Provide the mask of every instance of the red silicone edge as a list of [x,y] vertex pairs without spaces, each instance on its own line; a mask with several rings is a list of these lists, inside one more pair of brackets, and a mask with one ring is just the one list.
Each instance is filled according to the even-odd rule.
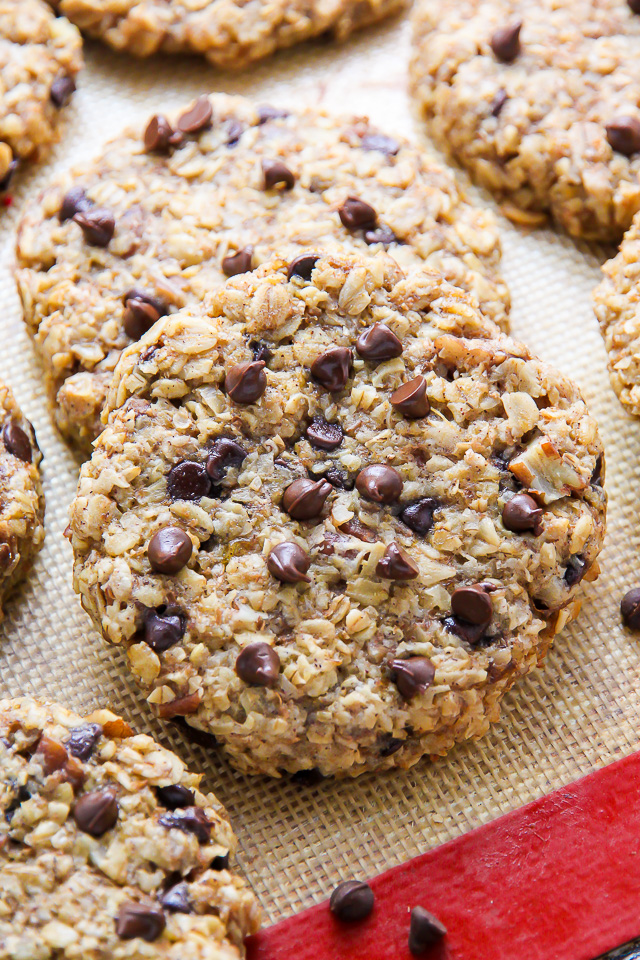
[[348,925],[337,922],[325,902],[264,930],[247,941],[248,960],[413,960],[407,945],[410,908],[420,904],[439,917],[449,930],[446,939],[424,956],[431,960],[590,960],[640,935],[640,753],[636,753],[545,797],[369,880],[377,898],[373,914],[364,922]]

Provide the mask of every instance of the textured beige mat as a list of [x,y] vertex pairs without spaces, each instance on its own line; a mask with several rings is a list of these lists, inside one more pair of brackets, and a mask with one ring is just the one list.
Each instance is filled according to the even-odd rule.
[[141,64],[91,45],[66,135],[52,162],[19,181],[15,206],[0,215],[0,375],[10,382],[36,430],[45,455],[44,476],[47,505],[47,540],[31,578],[8,605],[8,617],[0,629],[0,694],[32,694],[59,699],[82,711],[108,703],[141,730],[152,730],[206,772],[208,784],[228,806],[240,839],[239,862],[264,906],[267,918],[273,921],[324,897],[340,877],[374,874],[568,782],[635,749],[640,697],[640,641],[621,629],[617,607],[623,590],[640,580],[637,561],[640,532],[640,424],[625,416],[608,385],[604,352],[589,300],[605,252],[577,246],[547,230],[526,234],[503,221],[504,272],[513,296],[513,331],[539,354],[576,378],[600,423],[607,449],[610,516],[600,581],[585,588],[587,595],[579,620],[560,637],[545,666],[507,696],[502,722],[481,743],[465,745],[437,764],[422,763],[411,771],[317,786],[245,778],[232,771],[217,752],[188,744],[177,728],[153,720],[124,670],[118,651],[104,649],[71,590],[71,551],[63,536],[67,507],[75,488],[77,465],[52,430],[29,339],[24,331],[11,271],[13,229],[24,198],[40,188],[54,169],[99,152],[101,142],[138,117],[141,126],[153,110],[176,107],[199,93],[215,89],[255,96],[261,102],[324,104],[343,111],[366,112],[390,132],[411,133],[412,125],[405,89],[408,37],[407,25],[399,20],[353,39],[347,46],[309,45],[266,62],[245,75],[223,76],[199,61],[169,60]]

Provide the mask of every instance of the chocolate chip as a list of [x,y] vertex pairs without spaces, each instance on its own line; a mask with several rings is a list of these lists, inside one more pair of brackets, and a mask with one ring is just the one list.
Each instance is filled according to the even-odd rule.
[[125,307],[133,300],[141,301],[152,306],[159,316],[167,315],[168,309],[166,302],[161,298],[140,287],[133,287],[124,294],[123,299]]
[[381,740],[381,746],[380,744],[379,754],[382,759],[393,755],[403,746],[404,741],[398,738],[395,738],[389,735],[385,735]]
[[383,134],[370,134],[363,136],[361,142],[362,149],[378,151],[391,156],[396,155],[400,148],[400,144],[394,139]]
[[100,837],[115,825],[118,818],[118,805],[115,790],[106,788],[83,795],[76,803],[73,809],[73,815],[78,828],[82,831],[96,837]]
[[85,240],[91,245],[99,247],[107,247],[115,232],[115,219],[111,211],[104,208],[93,208],[76,212],[73,216],[73,221],[79,225],[84,235]]
[[177,809],[170,813],[161,815],[158,819],[158,823],[168,829],[178,829],[184,832],[192,834],[197,838],[199,843],[203,845],[209,843],[211,836],[211,823],[202,809],[196,806],[192,806],[182,809]]
[[324,352],[314,360],[311,366],[311,376],[319,383],[331,392],[337,392],[343,390],[348,380],[352,361],[352,355],[350,349],[343,347],[335,347]]
[[626,592],[621,601],[620,607],[622,619],[624,624],[631,629],[640,630],[640,588],[633,588]]
[[402,551],[396,543],[392,543],[387,546],[385,553],[376,566],[376,574],[382,578],[400,581],[415,579],[419,574],[419,570],[415,563],[407,554]]
[[264,361],[250,361],[233,366],[226,375],[225,382],[225,389],[230,399],[239,404],[251,404],[258,400],[264,393],[267,385],[267,378],[264,369],[265,365]]
[[334,466],[328,468],[325,472],[319,476],[328,481],[332,486],[338,489],[351,490],[354,488],[355,483],[347,473],[341,471]]
[[406,700],[410,700],[416,696],[424,693],[433,682],[435,675],[435,667],[430,659],[423,657],[413,657],[406,659],[394,659],[390,665],[392,676],[400,695]]
[[472,624],[454,617],[449,617],[444,619],[444,625],[448,632],[452,633],[471,645],[476,645],[484,638],[488,624],[485,623],[477,625]]
[[185,786],[178,784],[156,788],[156,794],[158,799],[161,804],[171,810],[180,808],[195,806],[195,798],[193,792]]
[[397,500],[402,492],[403,482],[399,473],[392,467],[380,464],[374,464],[365,468],[358,473],[356,480],[356,489],[366,498],[377,503],[389,504]]
[[513,532],[536,531],[542,514],[542,510],[531,496],[525,493],[518,493],[505,503],[502,513],[502,521],[506,529]]
[[169,122],[165,116],[159,114],[153,116],[148,123],[143,136],[144,145],[147,152],[160,152],[164,153],[168,152],[171,145],[171,139],[174,132]]
[[168,475],[167,484],[167,491],[170,498],[174,500],[190,500],[197,501],[206,496],[210,496],[211,488],[210,480],[205,465],[196,461],[184,460],[175,464]]
[[346,199],[338,211],[342,223],[347,229],[354,230],[361,228],[373,228],[377,221],[377,214],[374,208],[364,201],[356,197],[351,196]]
[[294,187],[295,181],[295,177],[291,170],[281,161],[275,160],[262,160],[262,166],[264,185],[264,189],[268,190],[280,186],[284,190],[290,190]]
[[626,156],[630,156],[636,153],[640,152],[640,120],[633,116],[624,115],[616,118],[606,125],[606,131],[607,139],[613,150]]
[[212,870],[218,871],[227,870],[229,866],[229,853],[223,855],[215,857],[212,861],[210,866]]
[[56,108],[61,108],[67,105],[70,101],[76,89],[76,85],[74,79],[69,76],[62,76],[53,81],[50,90],[50,100]]
[[149,610],[146,615],[144,625],[144,641],[156,652],[163,652],[180,641],[184,634],[186,626],[186,619],[184,615],[177,611],[160,607],[156,610]]
[[291,542],[283,542],[272,548],[267,561],[267,566],[272,575],[282,582],[287,583],[311,582],[311,578],[307,574],[310,564],[310,557],[298,544]]
[[147,555],[152,569],[159,573],[171,575],[177,573],[185,567],[191,557],[193,549],[192,541],[186,532],[175,526],[167,526],[156,532],[148,544]]
[[19,161],[15,159],[10,162],[7,170],[4,175],[0,180],[0,194],[8,190],[15,174],[19,166]]
[[330,911],[342,922],[353,922],[362,921],[372,913],[374,905],[374,894],[370,886],[364,882],[352,880],[340,883],[334,890],[330,899]]
[[301,478],[289,485],[284,492],[283,501],[284,510],[294,519],[301,520],[307,520],[317,517],[321,512],[327,498],[332,491],[332,485],[325,480],[314,481],[310,479]]
[[379,243],[386,246],[397,241],[397,237],[391,228],[387,224],[382,224],[374,229],[364,231],[364,241],[369,245],[373,245]]
[[207,96],[201,96],[195,102],[193,106],[180,115],[177,122],[177,130],[184,134],[191,134],[199,132],[205,128],[211,126],[212,117],[213,113],[211,104]]
[[193,913],[193,905],[189,896],[189,888],[187,882],[179,882],[162,895],[160,901],[164,909],[174,913],[181,913],[188,914]]
[[589,565],[582,557],[571,557],[565,570],[564,579],[569,588],[577,585],[584,577],[588,569]]
[[201,702],[202,696],[199,691],[194,691],[193,693],[177,696],[174,700],[160,704],[158,708],[158,715],[162,718],[167,719],[197,713]]
[[415,419],[423,417],[430,411],[430,405],[426,393],[426,381],[421,375],[405,383],[391,394],[390,401],[392,406],[406,418]]
[[116,921],[116,932],[118,937],[123,940],[130,940],[136,938],[140,938],[148,942],[152,942],[158,938],[165,928],[166,922],[163,911],[159,908],[151,905],[146,905],[131,901],[126,903],[120,908]]
[[247,455],[246,451],[238,442],[226,437],[221,437],[215,441],[207,460],[206,467],[207,472],[212,481],[219,482],[224,479],[226,469],[232,467],[239,469]]
[[67,192],[63,198],[59,213],[59,220],[63,222],[73,218],[76,213],[89,210],[93,205],[92,201],[88,198],[84,190],[79,187],[74,187]]
[[287,118],[289,116],[289,112],[281,108],[278,108],[267,104],[257,105],[258,124],[261,125],[271,120]]
[[473,625],[486,625],[490,622],[493,612],[491,600],[488,594],[482,586],[477,584],[457,588],[453,593],[451,599],[451,609],[455,618],[465,621]]
[[520,33],[522,28],[522,22],[520,21],[511,25],[497,29],[494,33],[491,39],[490,44],[494,54],[498,60],[508,63],[514,61],[521,51]]
[[420,536],[425,536],[431,529],[433,525],[433,515],[434,511],[438,506],[438,501],[431,498],[424,498],[408,505],[401,510],[400,517],[403,523]]
[[295,276],[299,277],[306,281],[310,281],[312,273],[316,265],[320,258],[320,254],[302,254],[290,262],[287,273],[288,280]]
[[249,685],[271,687],[277,683],[280,670],[280,660],[275,650],[268,644],[264,642],[255,642],[245,647],[238,656],[235,665],[235,669],[239,678]]
[[628,5],[632,12],[636,14],[640,14],[640,0],[628,0]]
[[26,433],[13,421],[9,421],[4,427],[2,433],[2,440],[7,452],[26,463],[32,463],[32,450],[30,441]]
[[493,117],[499,117],[504,105],[508,99],[508,95],[504,89],[499,89],[493,98],[490,105],[490,112]]
[[96,723],[90,723],[71,729],[69,738],[65,743],[67,751],[73,756],[80,760],[84,761],[90,758],[97,743],[102,735],[103,731],[102,726]]
[[252,265],[253,255],[253,246],[249,245],[239,250],[234,254],[224,257],[221,264],[223,273],[228,277],[231,277],[249,272],[253,269]]
[[347,534],[356,538],[364,542],[375,542],[376,538],[375,533],[360,522],[357,518],[353,517],[345,523],[340,526],[340,530]]
[[413,907],[411,912],[410,929],[408,943],[410,952],[415,956],[421,955],[434,944],[446,935],[447,929],[436,917],[421,906]]
[[135,298],[131,298],[126,303],[123,319],[123,326],[126,334],[132,339],[137,341],[147,332],[160,317],[159,311],[151,304],[141,299]]
[[383,323],[376,323],[361,334],[356,342],[356,351],[363,359],[371,361],[382,361],[400,357],[403,350],[402,344],[398,337]]
[[341,426],[336,423],[329,423],[322,416],[317,416],[307,428],[306,435],[311,444],[316,448],[328,451],[331,451],[340,446],[343,440],[343,431]]

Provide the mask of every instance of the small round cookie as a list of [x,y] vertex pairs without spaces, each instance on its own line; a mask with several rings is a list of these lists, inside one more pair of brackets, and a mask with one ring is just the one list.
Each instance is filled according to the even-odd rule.
[[484,320],[469,297],[432,273],[415,271],[407,278],[384,253],[374,258],[334,255],[274,264],[229,281],[210,302],[209,316],[194,308],[164,319],[121,357],[110,392],[108,423],[82,471],[71,515],[75,586],[85,608],[108,641],[125,646],[132,672],[161,716],[183,715],[190,724],[215,736],[241,770],[272,775],[308,769],[340,775],[413,764],[423,755],[444,754],[455,742],[485,733],[507,688],[540,661],[556,632],[572,617],[577,584],[594,566],[604,533],[605,496],[601,487],[602,447],[596,427],[574,385]]
[[45,505],[39,469],[42,458],[32,426],[22,414],[9,387],[0,382],[0,621],[3,617],[3,602],[13,587],[27,572],[44,540],[44,519]]
[[27,698],[0,701],[0,811],[3,842],[0,848],[0,883],[4,908],[0,916],[0,940],[6,958],[30,957],[81,960],[175,960],[240,960],[244,956],[243,937],[258,930],[260,911],[250,890],[228,867],[236,842],[225,811],[214,795],[199,792],[200,776],[189,772],[179,758],[146,735],[136,735],[125,721],[105,709],[84,718],[58,705],[46,706]]
[[255,0],[251,4],[238,0],[95,0],[49,0],[57,9],[90,36],[99,38],[114,48],[143,58],[157,53],[193,53],[203,55],[216,66],[228,69],[241,68],[280,49],[311,38],[330,35],[341,42],[354,31],[388,17],[406,5],[406,0],[281,0]]
[[412,86],[432,136],[472,173],[473,178],[505,200],[505,213],[517,222],[535,225],[544,222],[546,211],[572,236],[598,240],[618,240],[640,207],[640,13],[640,6],[630,0],[541,0],[535,4],[519,0],[418,0],[413,16]]
[[427,161],[414,145],[382,134],[363,118],[335,118],[311,109],[294,115],[268,107],[255,107],[246,100],[218,95],[201,99],[171,123],[161,116],[111,143],[94,163],[76,170],[50,187],[25,215],[18,234],[18,279],[27,321],[41,355],[61,432],[86,450],[100,430],[100,414],[116,361],[122,350],[149,328],[155,319],[191,303],[198,303],[228,276],[250,270],[275,253],[289,257],[305,251],[347,248],[373,252],[384,248],[405,267],[427,264],[476,295],[488,316],[505,325],[510,298],[499,273],[500,243],[493,215],[469,204],[450,173]]
[[62,17],[56,17],[44,0],[0,0],[0,194],[7,189],[16,168],[22,160],[38,158],[49,144],[57,139],[61,110],[69,101],[75,89],[75,78],[82,66],[82,44],[78,29]]

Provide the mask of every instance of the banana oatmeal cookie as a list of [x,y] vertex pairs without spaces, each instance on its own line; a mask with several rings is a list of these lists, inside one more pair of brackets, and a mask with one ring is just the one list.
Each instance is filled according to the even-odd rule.
[[0,194],[7,189],[17,166],[22,160],[38,158],[49,144],[57,139],[61,110],[69,101],[75,89],[75,78],[82,65],[81,38],[77,28],[62,17],[56,17],[43,0],[0,0]]
[[122,350],[146,331],[159,316],[200,301],[228,276],[249,271],[270,255],[294,256],[306,250],[351,248],[374,252],[384,248],[405,267],[426,263],[477,296],[486,314],[506,325],[509,294],[499,274],[500,242],[493,214],[471,206],[458,188],[452,174],[426,161],[421,152],[406,142],[382,134],[362,118],[339,119],[309,109],[296,115],[269,107],[255,107],[246,100],[219,95],[201,99],[171,123],[162,115],[110,144],[94,163],[76,170],[51,186],[26,214],[19,231],[18,278],[27,321],[41,355],[61,432],[86,450],[100,430],[100,414],[115,365]]
[[187,771],[181,759],[146,735],[136,735],[125,721],[105,709],[83,718],[59,705],[45,706],[30,699],[0,700],[0,953],[7,960],[162,960],[240,960],[244,955],[243,938],[259,926],[259,911],[252,892],[227,866],[236,842],[225,812],[215,796],[199,792],[200,776]]
[[407,277],[384,253],[370,258],[329,254],[276,262],[230,281],[213,296],[207,312],[193,308],[162,320],[122,356],[110,390],[108,423],[81,475],[71,514],[75,588],[106,640],[125,646],[131,670],[161,717],[183,715],[192,726],[215,735],[240,769],[272,775],[315,768],[322,774],[355,775],[367,770],[413,765],[424,754],[443,754],[457,741],[480,736],[498,715],[500,698],[514,681],[539,663],[556,633],[576,613],[576,586],[585,575],[594,576],[605,524],[602,447],[596,425],[574,385],[483,319],[472,299],[434,273],[417,271]]
[[45,505],[39,469],[42,458],[32,426],[22,414],[9,387],[0,382],[0,622],[3,617],[3,602],[13,587],[27,572],[44,540],[44,519]]
[[413,15],[414,47],[411,70],[413,88],[431,133],[479,182],[505,200],[505,213],[519,223],[535,225],[544,222],[547,211],[571,236],[617,242],[640,206],[640,4],[635,0],[556,0],[417,0]]

